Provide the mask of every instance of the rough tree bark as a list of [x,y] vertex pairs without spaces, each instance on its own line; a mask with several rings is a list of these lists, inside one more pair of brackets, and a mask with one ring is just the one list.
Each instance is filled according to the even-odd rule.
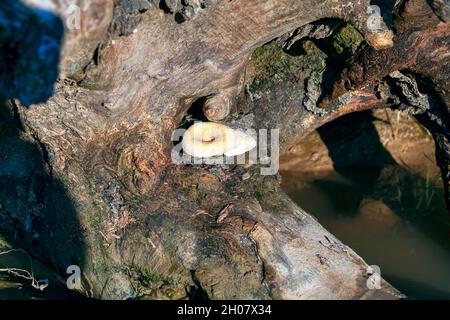
[[[155,298],[271,298],[294,299],[320,298],[343,299],[400,298],[400,293],[383,280],[381,290],[369,290],[367,286],[367,265],[358,255],[328,232],[312,217],[294,204],[280,188],[278,176],[259,176],[259,166],[198,166],[174,164],[171,157],[173,131],[182,123],[192,105],[204,100],[211,119],[230,105],[233,112],[223,122],[239,121],[255,129],[280,128],[281,153],[321,125],[346,113],[389,105],[396,93],[380,90],[377,83],[392,71],[404,68],[404,61],[423,77],[430,77],[448,107],[448,73],[423,68],[429,60],[437,67],[448,62],[448,24],[438,20],[432,10],[429,19],[437,22],[425,31],[403,31],[395,36],[384,22],[376,32],[367,27],[370,1],[322,0],[147,1],[80,0],[81,30],[66,29],[64,39],[55,27],[35,29],[37,24],[49,26],[49,16],[60,17],[59,28],[66,21],[68,1],[49,1],[46,14],[29,7],[30,3],[1,5],[0,38],[4,55],[12,69],[3,71],[2,94],[9,101],[10,127],[1,139],[0,149],[5,157],[1,161],[0,203],[1,234],[15,245],[25,247],[64,275],[67,265],[80,264],[83,277],[83,293],[91,297],[120,299],[144,296]],[[302,100],[278,98],[269,92],[258,99],[251,99],[251,90],[245,90],[247,64],[253,51],[264,44],[306,25],[327,18],[339,19],[350,23],[360,31],[371,46],[358,56],[373,54],[389,58],[392,66],[378,73],[367,71],[371,81],[359,81],[344,90],[335,90],[330,94],[337,107],[325,114],[308,110]],[[282,90],[307,90],[302,81],[282,83]],[[217,214],[230,203],[233,209],[223,221],[216,221]],[[46,58],[35,59],[44,44],[35,40],[45,37]],[[419,38],[425,50],[414,41],[402,40],[402,35]],[[59,65],[50,57],[59,47],[61,51]],[[16,31],[10,21],[19,19],[22,24]],[[42,89],[54,81],[54,91],[50,93]],[[395,7],[403,11],[412,0]],[[351,98],[336,101],[343,93]],[[57,66],[59,70],[58,80],[53,73]],[[34,89],[29,86],[35,81],[40,83]]]

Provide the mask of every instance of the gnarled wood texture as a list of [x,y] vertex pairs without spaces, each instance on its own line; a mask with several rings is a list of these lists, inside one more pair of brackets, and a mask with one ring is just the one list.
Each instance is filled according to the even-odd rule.
[[[365,298],[400,298],[400,293],[383,280],[381,290],[370,290],[367,286],[367,265],[359,256],[329,233],[312,217],[294,204],[280,189],[277,176],[260,176],[259,166],[195,166],[174,164],[171,158],[173,130],[178,127],[194,102],[203,97],[222,97],[231,104],[230,110],[247,109],[252,129],[281,129],[281,152],[319,126],[345,113],[384,106],[387,100],[380,96],[374,86],[365,86],[351,93],[351,99],[334,111],[323,116],[308,112],[298,95],[287,104],[272,97],[249,101],[249,94],[244,92],[246,66],[254,49],[301,26],[326,18],[342,19],[356,26],[375,50],[392,46],[392,33],[384,23],[376,33],[367,28],[369,0],[354,1],[340,0],[264,0],[204,1],[204,8],[194,5],[184,6],[176,1],[165,1],[166,11],[159,9],[158,1],[142,1],[130,6],[130,1],[82,0],[81,5],[81,30],[66,30],[61,49],[60,74],[52,95],[45,103],[34,103],[28,108],[21,107],[19,98],[11,108],[22,128],[21,132],[13,130],[9,143],[22,146],[15,151],[3,147],[10,156],[33,164],[26,173],[14,167],[3,174],[33,197],[21,200],[5,183],[1,185],[0,199],[15,198],[15,203],[5,203],[0,209],[3,222],[0,231],[10,239],[27,247],[62,273],[69,264],[80,264],[83,274],[83,292],[91,297],[121,299],[144,295],[156,298],[208,297],[213,298],[285,299],[308,298],[346,299]],[[434,48],[433,40],[448,41],[448,26],[441,22],[430,39],[421,38]],[[66,9],[64,1],[49,2],[48,10],[65,21]],[[29,84],[18,79],[14,88],[2,93],[9,100]],[[231,213],[220,222],[215,219],[221,208],[233,204]],[[416,41],[400,47],[412,57]],[[447,52],[426,49],[441,60]],[[300,75],[299,87],[282,86],[278,89],[305,89]],[[25,34],[15,33],[19,41]]]

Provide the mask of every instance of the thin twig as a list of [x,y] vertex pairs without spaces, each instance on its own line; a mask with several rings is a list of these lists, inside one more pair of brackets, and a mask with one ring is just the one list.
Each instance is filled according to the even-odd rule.
[[5,255],[10,253],[14,253],[18,252],[24,254],[28,258],[30,265],[30,271],[18,268],[0,268],[0,272],[6,272],[15,276],[31,281],[31,286],[36,289],[43,291],[48,285],[48,279],[37,279],[34,274],[33,263],[32,259],[28,253],[22,249],[11,249],[6,251],[0,252],[0,256]]

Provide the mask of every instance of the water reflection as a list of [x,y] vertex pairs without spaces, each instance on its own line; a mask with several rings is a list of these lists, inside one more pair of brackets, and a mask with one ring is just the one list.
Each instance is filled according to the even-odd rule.
[[298,205],[316,217],[322,225],[351,247],[370,264],[379,265],[383,276],[411,299],[433,298],[450,299],[450,217],[445,202],[445,194],[439,168],[436,163],[434,143],[428,131],[406,114],[389,110],[378,110],[347,115],[325,125],[303,140],[281,159],[282,186]]

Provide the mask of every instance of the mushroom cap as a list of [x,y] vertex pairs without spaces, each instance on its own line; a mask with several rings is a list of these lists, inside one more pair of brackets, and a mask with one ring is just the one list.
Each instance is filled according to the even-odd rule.
[[257,144],[255,139],[242,131],[233,129],[225,125],[211,122],[197,122],[187,130],[183,136],[182,145],[184,152],[194,157],[203,158],[223,155],[230,156],[240,155],[254,148]]

